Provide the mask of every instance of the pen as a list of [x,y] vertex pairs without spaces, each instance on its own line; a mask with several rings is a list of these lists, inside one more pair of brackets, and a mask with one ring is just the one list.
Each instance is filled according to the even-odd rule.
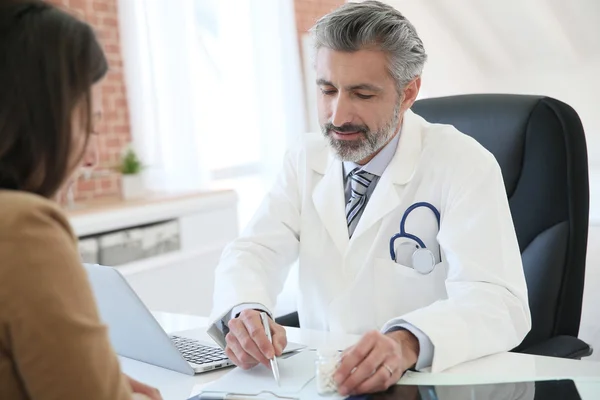
[[[273,344],[269,321],[269,316],[264,312],[260,312],[261,318],[268,340]],[[273,357],[270,361],[271,368],[278,386],[280,385],[279,374],[279,370],[276,357],[274,354]]]

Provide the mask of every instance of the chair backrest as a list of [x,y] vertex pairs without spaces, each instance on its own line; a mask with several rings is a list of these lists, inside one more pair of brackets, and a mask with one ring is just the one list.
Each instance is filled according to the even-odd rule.
[[411,109],[430,122],[450,124],[462,132],[474,138],[495,156],[501,168],[523,261],[532,318],[532,330],[516,351],[558,335],[578,336],[584,281],[588,226],[589,198],[587,152],[583,128],[577,113],[568,105],[549,97],[502,94],[475,94],[418,100]]

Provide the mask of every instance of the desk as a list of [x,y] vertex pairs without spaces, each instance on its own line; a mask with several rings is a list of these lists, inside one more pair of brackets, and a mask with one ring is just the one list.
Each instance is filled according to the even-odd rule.
[[[401,380],[400,384],[421,384],[425,385],[446,384],[456,384],[493,383],[511,381],[523,381],[539,379],[556,379],[565,378],[574,380],[583,400],[593,400],[600,399],[600,362],[570,360],[512,353],[500,353],[462,364],[437,374],[421,373],[408,373]],[[184,400],[201,391],[202,387],[230,371],[225,369],[193,376],[189,376],[125,358],[120,358],[123,371],[134,378],[158,388],[162,393],[164,400]],[[310,348],[315,348],[332,343],[342,347],[351,345],[359,339],[358,335],[338,334],[286,327],[288,340],[306,345]],[[204,331],[208,323],[206,318],[165,313],[154,313],[156,318],[166,331],[170,333],[195,329],[201,329],[201,331],[188,332],[187,335],[203,340],[210,340]]]

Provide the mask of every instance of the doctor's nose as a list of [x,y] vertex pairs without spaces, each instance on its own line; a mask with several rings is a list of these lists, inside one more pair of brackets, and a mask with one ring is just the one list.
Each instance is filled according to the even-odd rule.
[[342,96],[338,96],[338,98],[334,101],[332,105],[331,122],[334,126],[340,127],[346,124],[352,123],[353,119],[353,111],[350,102]]

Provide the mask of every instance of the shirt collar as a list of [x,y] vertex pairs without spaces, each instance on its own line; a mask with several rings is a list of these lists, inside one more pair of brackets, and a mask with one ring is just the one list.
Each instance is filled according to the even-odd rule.
[[358,167],[362,170],[377,176],[380,178],[394,156],[399,142],[401,132],[398,132],[392,140],[388,144],[384,146],[378,154],[365,165],[361,166],[355,162],[347,161],[343,163],[344,176],[347,177],[352,171]]

